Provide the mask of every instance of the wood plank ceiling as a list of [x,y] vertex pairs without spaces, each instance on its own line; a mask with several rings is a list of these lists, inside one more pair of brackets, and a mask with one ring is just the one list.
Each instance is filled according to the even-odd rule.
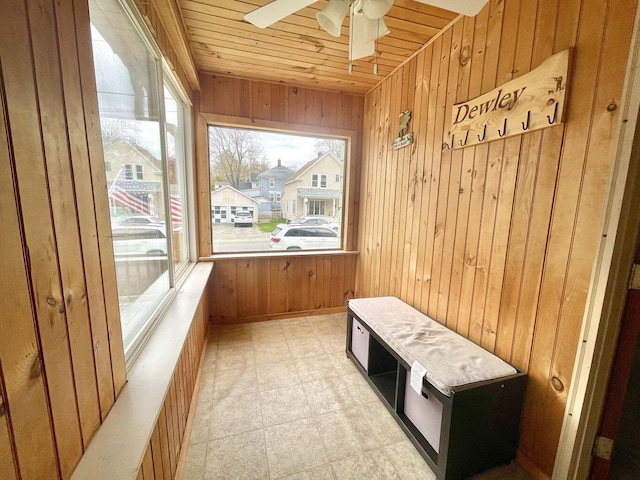
[[373,70],[376,56],[367,57],[354,62],[352,75],[348,73],[348,14],[343,22],[341,36],[337,38],[331,36],[318,26],[315,14],[327,5],[327,0],[321,0],[265,29],[260,29],[242,19],[245,14],[270,2],[270,0],[179,0],[182,15],[196,66],[200,72],[289,84],[299,86],[355,94],[364,94],[453,20],[457,15],[452,12],[423,4],[413,0],[397,0],[384,19],[391,33],[379,40],[377,49],[378,75],[374,75]]

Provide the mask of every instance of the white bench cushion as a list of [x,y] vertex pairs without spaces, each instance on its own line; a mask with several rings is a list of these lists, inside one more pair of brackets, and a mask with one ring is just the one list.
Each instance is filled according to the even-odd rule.
[[451,396],[452,388],[473,383],[507,376],[517,373],[516,369],[491,353],[427,316],[395,297],[377,297],[349,300],[349,308],[361,319],[403,359],[411,366],[416,361],[426,369],[425,376],[430,383],[445,395]]

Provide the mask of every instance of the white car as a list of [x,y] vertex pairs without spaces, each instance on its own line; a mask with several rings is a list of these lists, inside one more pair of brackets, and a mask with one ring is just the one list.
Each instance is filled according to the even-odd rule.
[[337,232],[328,226],[299,225],[291,224],[287,225],[281,224],[271,233],[270,242],[270,249],[275,250],[340,249],[340,238]]
[[339,229],[339,225],[335,223],[332,223],[321,217],[310,216],[308,217],[302,217],[296,220],[289,222],[289,225],[319,225],[326,226],[336,231]]
[[112,228],[112,236],[114,251],[115,255],[148,255],[167,256],[167,247],[166,226],[160,226],[150,225],[146,226],[132,225],[130,226],[116,226]]
[[119,222],[119,225],[141,225],[145,226],[150,225],[160,226],[165,224],[165,222],[154,216],[132,216],[127,218],[126,218]]
[[234,227],[243,226],[247,226],[251,227],[253,224],[253,217],[251,212],[242,210],[236,212],[233,220]]

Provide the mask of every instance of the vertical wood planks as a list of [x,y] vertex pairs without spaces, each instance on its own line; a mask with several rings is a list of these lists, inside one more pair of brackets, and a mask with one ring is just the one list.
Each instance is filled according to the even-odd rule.
[[[355,267],[357,256],[353,254],[327,254],[314,255],[291,255],[279,257],[262,257],[217,259],[212,275],[214,292],[212,310],[215,323],[233,323],[239,320],[258,319],[296,312],[308,312],[346,307],[347,300],[353,297],[355,289]],[[270,301],[263,300],[266,295]]]
[[[522,454],[547,475],[551,474],[561,426],[610,176],[612,150],[618,120],[616,108],[621,94],[633,22],[629,2],[584,0],[525,2],[521,0],[493,0],[474,18],[462,18],[366,96],[362,169],[359,247],[362,257],[357,265],[357,297],[396,295],[530,374],[519,446]],[[551,54],[574,46],[566,123],[540,131],[478,145],[452,153],[442,148],[452,103],[469,100],[533,69]],[[417,155],[417,165],[396,165],[404,155],[387,151],[394,115],[407,107],[414,112],[416,139],[410,155]],[[397,74],[416,67],[415,85],[404,86]],[[415,89],[415,98],[405,105],[410,89]],[[519,130],[519,123],[506,127]]]
[[10,5],[0,21],[0,79],[1,117],[0,159],[2,163],[2,250],[6,257],[2,264],[5,318],[3,339],[0,343],[0,390],[3,394],[0,427],[3,444],[0,453],[0,478],[68,478],[103,419],[107,415],[126,380],[110,230],[92,58],[87,3],[83,1],[56,3],[50,0],[37,1]]

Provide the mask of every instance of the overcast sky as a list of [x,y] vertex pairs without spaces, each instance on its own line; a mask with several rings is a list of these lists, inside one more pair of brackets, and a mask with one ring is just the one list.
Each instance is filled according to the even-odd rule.
[[316,156],[314,149],[315,138],[275,133],[257,132],[256,133],[263,145],[270,165],[272,167],[277,165],[277,160],[281,159],[282,165],[295,170],[299,168],[307,162]]

